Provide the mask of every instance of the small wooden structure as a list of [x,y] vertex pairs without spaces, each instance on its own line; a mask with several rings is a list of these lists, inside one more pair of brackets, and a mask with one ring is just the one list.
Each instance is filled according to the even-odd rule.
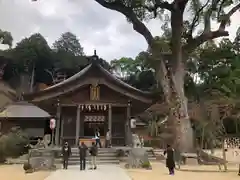
[[50,114],[36,106],[30,103],[26,102],[15,102],[4,107],[0,113],[0,122],[1,126],[0,128],[0,132],[3,132],[8,130],[12,127],[18,126],[19,127],[25,130],[29,135],[29,136],[36,137],[43,137],[45,132],[46,124],[50,117]]
[[100,130],[100,135],[104,137],[108,129],[111,131],[112,145],[127,145],[127,132],[129,132],[130,127],[129,122],[131,117],[142,112],[152,104],[152,94],[148,92],[144,92],[129,85],[117,78],[112,74],[101,66],[98,61],[98,56],[95,54],[92,58],[92,62],[86,67],[78,73],[67,79],[57,84],[38,92],[24,95],[24,99],[32,102],[56,117],[56,124],[55,141],[56,145],[60,145],[63,141],[67,141],[72,145],[78,145],[79,139],[92,141],[91,140],[94,136],[95,130],[96,128]]

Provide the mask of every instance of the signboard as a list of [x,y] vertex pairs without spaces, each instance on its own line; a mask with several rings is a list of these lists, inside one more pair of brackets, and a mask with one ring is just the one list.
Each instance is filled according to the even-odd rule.
[[53,129],[51,130],[55,129],[56,125],[56,120],[52,118],[51,120],[50,118],[50,129]]

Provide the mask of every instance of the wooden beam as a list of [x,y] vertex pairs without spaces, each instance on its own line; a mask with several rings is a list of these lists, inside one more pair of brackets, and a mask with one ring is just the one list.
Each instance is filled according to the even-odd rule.
[[65,104],[61,104],[62,107],[77,107],[79,105],[91,105],[89,104],[98,105],[107,105],[111,104],[112,107],[127,107],[127,104],[117,103],[109,103],[105,102],[107,103],[96,102],[86,101],[88,102],[81,103],[77,103]]
[[76,123],[76,130],[75,145],[78,146],[79,145],[79,141],[80,127],[80,106],[77,107]]
[[60,138],[61,142],[60,140],[60,145],[63,145],[63,137],[64,133],[63,135],[64,129],[64,120],[65,119],[61,118],[61,131],[60,135],[61,133]]
[[[108,128],[110,132],[110,137],[112,137],[112,107],[110,103],[108,110]],[[110,145],[111,143],[111,138],[110,140]]]
[[59,142],[60,138],[59,140],[60,134],[60,122],[61,110],[61,106],[58,105],[57,107],[57,111],[56,118],[57,116],[56,121],[56,127],[55,140],[55,144],[58,145],[59,145]]

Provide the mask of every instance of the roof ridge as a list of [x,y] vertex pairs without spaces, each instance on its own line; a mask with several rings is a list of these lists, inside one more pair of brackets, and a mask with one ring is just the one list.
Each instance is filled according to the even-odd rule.
[[115,80],[120,82],[121,83],[125,86],[126,86],[132,89],[145,94],[150,94],[150,92],[141,90],[136,88],[125,82],[116,76],[112,74],[107,70],[104,68],[99,64],[98,65],[101,69],[103,71],[106,73],[111,75]]
[[143,91],[134,87],[123,81],[119,78],[117,77],[106,69],[100,64],[96,62],[95,63],[91,62],[90,64],[83,69],[77,73],[61,82],[58,83],[45,89],[38,91],[39,92],[25,94],[26,96],[24,97],[30,97],[35,95],[39,95],[42,93],[52,91],[55,89],[56,90],[57,88],[64,87],[64,85],[66,85],[74,82],[87,73],[90,69],[94,67],[98,68],[101,73],[112,81],[118,84],[118,86],[122,86],[122,88],[126,88],[127,90],[134,91],[143,95],[151,95],[152,93],[148,91]]

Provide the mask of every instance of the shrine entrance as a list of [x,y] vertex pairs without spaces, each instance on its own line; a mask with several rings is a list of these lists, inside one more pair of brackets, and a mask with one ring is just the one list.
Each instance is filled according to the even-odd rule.
[[92,105],[91,106],[87,106],[87,108],[83,109],[82,112],[82,118],[80,119],[83,119],[83,129],[82,129],[84,137],[94,137],[95,135],[95,131],[98,130],[99,130],[100,134],[100,136],[105,136],[106,133],[108,128],[108,116],[107,107],[95,105],[96,106]]
[[92,136],[94,137],[96,129],[97,130],[99,131],[101,136],[104,136],[106,131],[106,127],[105,116],[97,115],[86,115],[84,118],[84,136]]

